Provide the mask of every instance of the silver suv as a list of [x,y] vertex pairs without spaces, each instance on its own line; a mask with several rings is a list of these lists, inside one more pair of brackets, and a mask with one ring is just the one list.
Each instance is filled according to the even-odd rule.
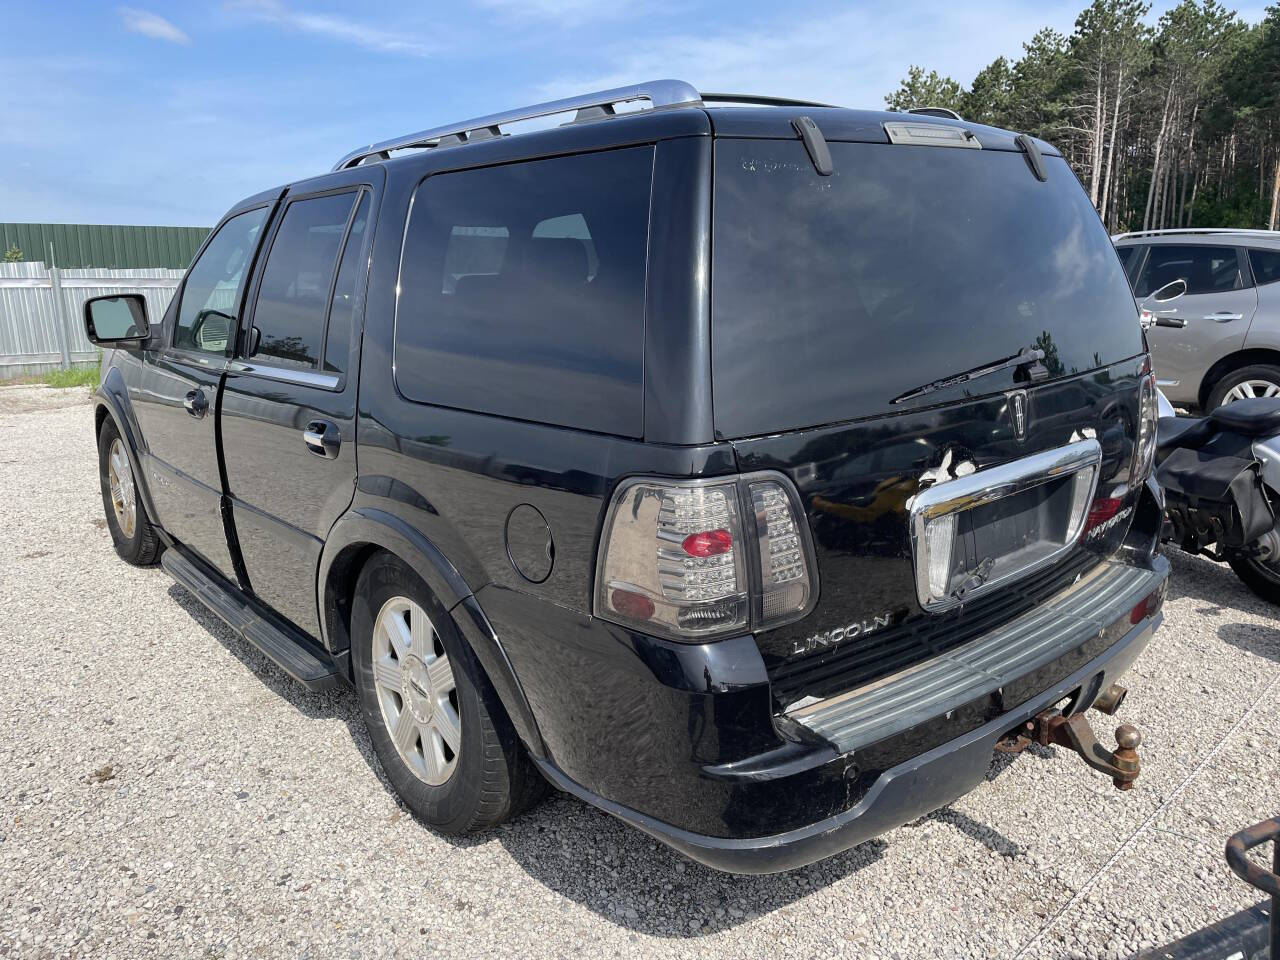
[[[1197,228],[1128,233],[1113,238],[1137,300],[1160,319],[1146,334],[1160,388],[1175,405],[1211,409],[1233,400],[1258,396],[1280,396],[1280,232],[1272,231]],[[1178,280],[1186,281],[1186,294],[1168,303],[1155,303],[1152,295]]]

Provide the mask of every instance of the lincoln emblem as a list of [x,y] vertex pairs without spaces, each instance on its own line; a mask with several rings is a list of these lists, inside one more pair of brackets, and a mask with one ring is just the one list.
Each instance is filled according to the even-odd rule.
[[1016,439],[1020,441],[1024,440],[1026,436],[1027,414],[1027,397],[1025,391],[1020,390],[1008,394],[1008,405],[1014,429]]

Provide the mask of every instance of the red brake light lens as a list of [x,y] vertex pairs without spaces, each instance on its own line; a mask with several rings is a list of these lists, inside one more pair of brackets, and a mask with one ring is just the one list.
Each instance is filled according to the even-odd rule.
[[733,543],[732,533],[725,529],[717,529],[710,531],[698,532],[685,537],[682,543],[682,547],[687,554],[694,557],[703,558],[723,554],[731,550]]
[[1084,528],[1085,533],[1114,517],[1120,508],[1122,501],[1117,498],[1098,498],[1094,502],[1089,511]]
[[649,620],[655,612],[655,606],[652,600],[646,596],[636,592],[619,588],[613,590],[611,596],[611,605],[617,612],[637,620]]

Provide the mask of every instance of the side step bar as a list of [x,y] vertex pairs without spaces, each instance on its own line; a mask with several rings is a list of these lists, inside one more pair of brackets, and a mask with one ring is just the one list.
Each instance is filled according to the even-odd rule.
[[287,632],[271,623],[255,610],[239,591],[206,573],[176,547],[169,547],[161,556],[161,567],[244,639],[272,660],[293,679],[313,691],[329,689],[339,685],[339,676],[332,660],[309,641],[291,631]]

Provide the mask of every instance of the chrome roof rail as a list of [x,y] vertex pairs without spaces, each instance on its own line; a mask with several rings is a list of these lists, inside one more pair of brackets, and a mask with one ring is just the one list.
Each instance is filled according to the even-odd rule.
[[678,80],[664,79],[556,100],[454,123],[390,139],[355,150],[344,157],[332,168],[336,171],[354,166],[370,157],[377,156],[385,160],[391,151],[410,148],[426,148],[440,145],[450,137],[455,144],[501,136],[501,125],[575,111],[580,119],[611,115],[614,104],[645,100],[654,108],[699,105],[703,100],[698,91],[688,83]]
[[1231,234],[1251,236],[1264,236],[1280,240],[1280,231],[1244,228],[1219,228],[1203,227],[1201,228],[1176,228],[1135,231],[1118,234],[1112,237],[1113,241],[1143,237],[1154,237],[1172,235],[1212,235]]
[[909,114],[929,116],[957,120],[964,120],[956,111],[949,108],[935,106],[912,107],[904,111]]

